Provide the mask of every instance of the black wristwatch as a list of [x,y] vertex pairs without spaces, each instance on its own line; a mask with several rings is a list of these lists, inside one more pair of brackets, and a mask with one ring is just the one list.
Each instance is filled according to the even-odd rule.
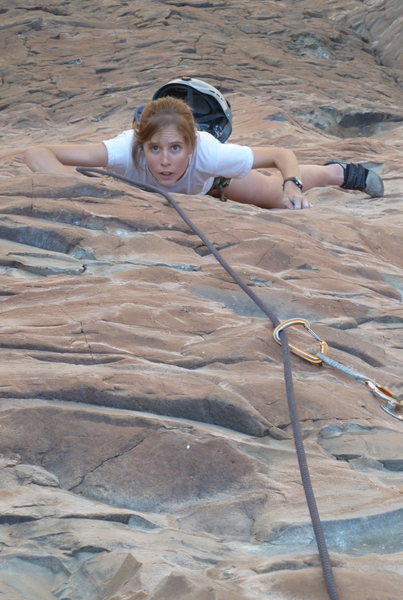
[[301,180],[299,178],[295,177],[287,177],[289,178],[285,178],[283,182],[283,191],[286,182],[291,181],[301,190],[303,189],[303,184]]

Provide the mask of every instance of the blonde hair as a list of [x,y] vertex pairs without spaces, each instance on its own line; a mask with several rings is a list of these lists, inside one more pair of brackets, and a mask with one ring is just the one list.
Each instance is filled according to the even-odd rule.
[[134,125],[135,138],[137,143],[133,145],[132,155],[134,163],[138,163],[138,154],[144,143],[151,139],[153,135],[162,129],[173,125],[183,137],[192,152],[196,144],[196,124],[191,109],[183,100],[172,97],[163,97],[152,101],[146,105],[141,115],[140,121]]

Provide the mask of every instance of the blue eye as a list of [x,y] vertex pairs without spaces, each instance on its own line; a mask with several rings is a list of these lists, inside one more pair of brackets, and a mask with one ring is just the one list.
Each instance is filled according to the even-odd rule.
[[175,152],[177,152],[181,150],[181,146],[179,144],[175,144],[171,146],[171,149]]

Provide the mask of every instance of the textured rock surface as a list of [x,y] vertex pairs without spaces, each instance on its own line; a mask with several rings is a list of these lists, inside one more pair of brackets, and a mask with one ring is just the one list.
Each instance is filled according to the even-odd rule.
[[[176,198],[247,283],[283,319],[297,316],[309,319],[315,330],[328,341],[332,357],[403,394],[402,119],[402,10],[400,0],[252,1],[77,2],[9,2],[1,11],[1,126],[2,134],[0,242],[1,325],[0,500],[0,595],[8,600],[324,600],[326,594],[296,460],[284,388],[280,348],[271,340],[272,325],[233,282],[165,200],[113,181],[31,174],[22,162],[20,149],[31,143],[100,140],[130,126],[133,108],[149,99],[156,86],[181,73],[197,76],[221,87],[231,101],[234,114],[233,141],[251,144],[276,144],[294,148],[302,162],[320,162],[333,157],[367,161],[385,178],[385,198],[371,200],[360,194],[325,188],[310,192],[313,209],[299,212],[271,211],[199,197]],[[367,388],[328,368],[321,369],[293,359],[296,392],[309,465],[341,600],[400,600],[403,583],[402,423],[385,413]]]

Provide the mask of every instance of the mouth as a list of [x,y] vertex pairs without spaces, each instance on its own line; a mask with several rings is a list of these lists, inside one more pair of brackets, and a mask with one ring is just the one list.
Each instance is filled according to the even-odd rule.
[[158,178],[160,182],[165,184],[166,185],[170,185],[174,184],[177,180],[177,177],[175,173],[166,171],[167,172],[159,172],[158,174]]

